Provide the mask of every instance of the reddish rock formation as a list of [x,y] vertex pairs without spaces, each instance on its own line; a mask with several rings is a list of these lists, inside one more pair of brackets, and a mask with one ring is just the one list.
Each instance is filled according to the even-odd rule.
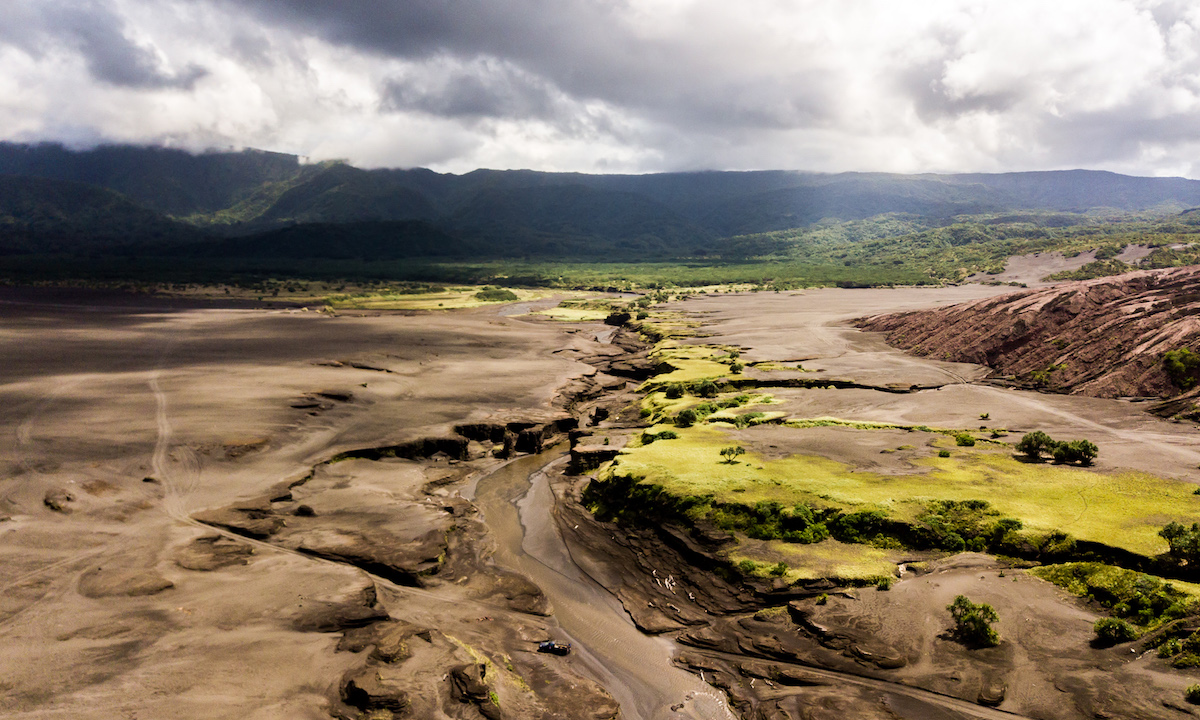
[[887,343],[917,354],[941,359],[982,364],[1022,382],[1061,391],[1099,397],[1145,396],[1172,397],[1182,392],[1163,369],[1162,353],[1182,347],[1200,348],[1200,266],[1145,271],[1013,293],[937,309],[875,316],[857,321],[861,329],[887,333]]

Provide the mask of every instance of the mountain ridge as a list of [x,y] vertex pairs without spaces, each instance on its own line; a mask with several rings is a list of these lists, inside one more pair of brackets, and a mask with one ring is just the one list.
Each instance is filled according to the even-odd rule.
[[[364,169],[340,162],[305,164],[295,155],[249,150],[193,154],[166,148],[109,145],[78,152],[55,144],[27,145],[0,142],[0,176],[25,179],[26,202],[37,187],[48,193],[47,208],[55,206],[54,193],[34,179],[82,184],[119,194],[132,204],[159,215],[157,233],[134,232],[130,242],[151,250],[157,243],[172,244],[171,233],[195,242],[239,237],[286,254],[289,250],[274,234],[268,243],[261,236],[292,226],[310,226],[302,243],[311,249],[322,231],[345,252],[352,252],[354,240],[341,225],[369,228],[370,240],[363,240],[363,256],[378,256],[386,223],[400,223],[396,243],[415,236],[404,222],[427,222],[452,249],[418,242],[446,256],[467,252],[486,257],[668,258],[722,255],[731,238],[897,214],[948,222],[965,215],[1041,212],[1081,212],[1101,208],[1130,213],[1177,211],[1200,206],[1200,181],[1177,178],[1139,178],[1102,171],[1081,170],[988,174],[815,173],[800,171],[712,171],[612,175],[481,169],[459,175],[423,169]],[[38,231],[62,250],[103,245],[84,237],[113,238],[126,232],[131,211],[112,205],[119,218],[90,214],[91,230],[65,218],[70,210],[61,208],[59,227],[49,220]],[[0,239],[12,252],[18,248],[12,225],[0,229]],[[15,212],[0,199],[0,215]],[[391,254],[407,258],[410,249],[398,248]]]

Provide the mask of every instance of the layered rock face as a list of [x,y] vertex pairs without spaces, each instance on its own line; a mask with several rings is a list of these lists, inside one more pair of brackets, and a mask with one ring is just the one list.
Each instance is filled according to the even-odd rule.
[[880,315],[858,320],[857,327],[886,334],[887,343],[925,357],[987,365],[1019,382],[1065,392],[1098,397],[1172,397],[1183,391],[1165,371],[1161,356],[1167,351],[1200,346],[1200,265],[1162,270],[1151,270],[1013,293],[931,310]]

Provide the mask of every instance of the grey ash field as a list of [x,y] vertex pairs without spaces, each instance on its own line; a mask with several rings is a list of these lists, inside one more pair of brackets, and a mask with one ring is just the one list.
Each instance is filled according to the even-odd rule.
[[[575,444],[638,454],[640,387],[652,365],[633,333],[604,325],[505,315],[504,306],[449,312],[328,314],[292,309],[205,307],[108,299],[81,303],[13,292],[0,303],[0,418],[0,707],[12,718],[385,718],[815,718],[1176,717],[1195,712],[1183,698],[1197,671],[1176,669],[1140,645],[1094,645],[1092,623],[1106,611],[990,555],[870,549],[896,579],[888,591],[831,581],[817,544],[808,557],[818,578],[741,578],[713,570],[738,552],[776,552],[752,538],[603,523],[580,504],[592,475],[567,475],[561,441],[576,425]],[[1102,449],[1095,472],[1107,477],[1137,471],[1180,485],[1195,483],[1200,447],[1193,425],[1162,421],[1123,401],[1040,394],[985,385],[981,367],[908,356],[846,322],[875,312],[921,308],[997,295],[996,287],[964,287],[711,295],[664,307],[698,325],[682,342],[740,348],[746,363],[792,362],[857,384],[843,390],[778,389],[776,406],[792,417],[826,416],[939,427],[967,427],[988,407],[994,426],[1091,437]],[[938,447],[933,440],[901,453],[841,428],[713,427],[709,430],[748,447],[743,466],[803,455],[911,479]],[[974,650],[950,638],[947,604],[959,593],[997,608],[1000,646]],[[544,639],[576,642],[566,658],[535,653]],[[901,385],[925,388],[904,393],[869,389]]]

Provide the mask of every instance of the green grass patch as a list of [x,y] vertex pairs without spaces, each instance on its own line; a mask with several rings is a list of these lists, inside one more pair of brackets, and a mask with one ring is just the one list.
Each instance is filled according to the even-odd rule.
[[530,314],[547,316],[553,319],[565,322],[582,322],[603,321],[608,315],[610,311],[584,308],[565,307],[561,306],[540,310]]
[[441,288],[437,291],[425,291],[411,292],[406,288],[386,289],[348,294],[333,294],[325,299],[326,304],[336,309],[381,310],[401,309],[406,310],[441,310],[479,307],[500,302],[537,300],[552,295],[551,291],[543,289],[508,288],[483,288],[476,286]]
[[1156,576],[1098,563],[1080,562],[1032,568],[1029,573],[1062,587],[1073,594],[1093,600],[1110,609],[1115,617],[1125,619],[1151,631],[1167,622],[1194,614],[1200,609],[1200,586],[1182,581],[1166,581]]
[[1098,542],[1152,557],[1167,548],[1158,531],[1171,519],[1200,515],[1200,498],[1192,493],[1195,485],[1134,472],[1105,474],[1084,469],[1019,462],[1008,452],[979,447],[961,448],[952,457],[916,459],[917,473],[889,475],[860,471],[834,460],[811,455],[794,455],[774,460],[763,459],[750,452],[736,465],[723,464],[719,452],[731,439],[714,424],[675,429],[680,437],[670,442],[625,449],[608,472],[633,477],[676,497],[711,496],[716,503],[752,504],[770,500],[786,507],[802,504],[848,510],[879,509],[898,522],[916,522],[930,500],[983,500],[1004,516],[1020,520],[1028,531],[1044,533],[1063,531],[1079,539]]
[[761,544],[742,544],[729,558],[735,563],[747,560],[755,563],[754,575],[768,578],[779,557],[789,568],[782,577],[789,582],[827,578],[835,578],[860,584],[872,584],[882,577],[891,577],[902,554],[897,551],[841,542],[831,538],[815,544],[795,544],[775,541]]
[[648,387],[657,387],[673,383],[687,383],[724,377],[730,374],[729,366],[718,359],[724,355],[721,349],[707,346],[681,345],[669,340],[661,344],[654,354],[654,359],[673,368],[670,372],[656,376],[653,380],[648,382]]

